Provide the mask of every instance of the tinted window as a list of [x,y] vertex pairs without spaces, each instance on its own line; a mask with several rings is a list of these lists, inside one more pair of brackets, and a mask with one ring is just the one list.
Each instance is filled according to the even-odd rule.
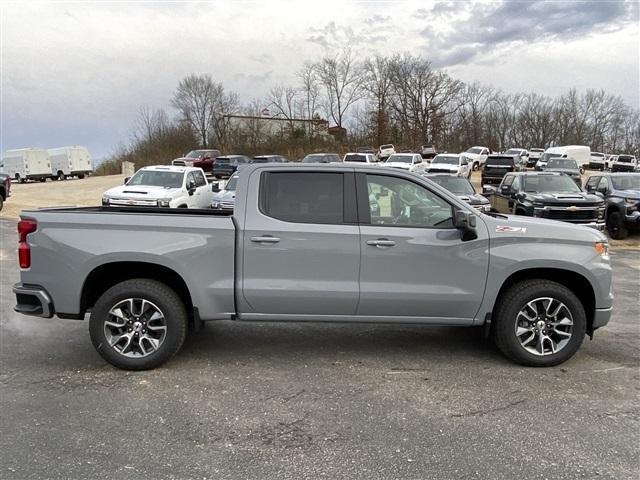
[[488,157],[486,161],[486,166],[514,166],[514,161],[513,157]]
[[565,175],[533,175],[531,176],[527,176],[524,185],[525,192],[536,193],[576,193],[581,191],[574,181],[569,177]]
[[446,175],[448,176],[427,177],[431,180],[450,191],[457,194],[475,194],[475,190],[471,183],[465,178]]
[[604,193],[608,191],[608,182],[606,177],[602,177],[602,178],[598,185],[597,190]]
[[601,177],[595,176],[591,176],[587,181],[585,185],[585,187],[590,187],[594,189]]
[[269,172],[264,174],[261,186],[260,209],[264,214],[284,221],[298,223],[343,224],[343,175],[339,173],[326,173],[304,172],[299,173],[283,172]]
[[370,225],[385,225],[397,227],[430,227],[449,228],[453,227],[452,208],[448,203],[427,189],[406,179],[402,178],[380,175],[366,175],[369,198]]
[[346,162],[366,162],[366,156],[362,154],[349,154],[345,155],[344,160]]
[[230,159],[225,157],[219,157],[215,160],[215,164],[219,165],[222,164],[228,164],[230,163]]
[[613,185],[614,189],[619,190],[640,190],[640,175],[625,174],[624,176],[612,176],[611,178]]
[[512,175],[506,175],[503,180],[502,185],[505,186],[511,186],[513,182],[515,177]]

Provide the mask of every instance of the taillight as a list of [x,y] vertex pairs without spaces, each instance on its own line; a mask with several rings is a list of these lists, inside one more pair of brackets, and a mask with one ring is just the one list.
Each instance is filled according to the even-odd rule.
[[18,255],[20,268],[27,269],[25,268],[30,268],[31,263],[30,246],[27,242],[27,235],[36,231],[37,229],[37,224],[36,220],[30,219],[21,219],[18,223],[17,227],[19,238]]

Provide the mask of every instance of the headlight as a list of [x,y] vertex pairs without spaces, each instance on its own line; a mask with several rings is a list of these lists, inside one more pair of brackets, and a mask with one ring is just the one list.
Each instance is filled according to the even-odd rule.
[[157,202],[158,207],[170,207],[170,203],[171,199],[158,199]]
[[597,255],[601,256],[604,259],[609,259],[609,246],[608,242],[604,241],[600,242],[596,242],[594,245],[595,250]]
[[481,205],[481,211],[486,212],[490,212],[491,210],[491,205],[488,203],[486,204]]
[[605,207],[598,207],[597,212],[598,219],[604,219],[605,215]]
[[218,208],[219,206],[219,202],[217,201],[212,201],[211,204],[211,208]]
[[107,195],[103,195],[102,198],[102,205],[109,205],[109,203],[110,197]]

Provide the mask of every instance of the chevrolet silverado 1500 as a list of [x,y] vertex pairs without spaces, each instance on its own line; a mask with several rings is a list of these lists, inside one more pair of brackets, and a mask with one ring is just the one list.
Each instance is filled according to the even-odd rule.
[[90,207],[23,211],[18,226],[21,282],[14,287],[17,311],[28,315],[80,319],[90,312],[90,337],[97,351],[114,366],[130,369],[150,369],[166,361],[180,349],[191,321],[196,331],[204,320],[405,323],[472,327],[482,326],[508,358],[525,365],[549,366],[564,362],[577,351],[585,336],[608,322],[612,309],[611,272],[606,236],[596,230],[553,221],[482,213],[428,179],[401,170],[369,165],[339,164],[322,165],[260,164],[246,167],[238,179],[236,205],[232,215],[211,210],[185,210],[154,208]]

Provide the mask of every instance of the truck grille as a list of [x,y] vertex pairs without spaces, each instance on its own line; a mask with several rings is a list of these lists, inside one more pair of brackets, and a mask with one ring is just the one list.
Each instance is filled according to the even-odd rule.
[[546,218],[567,221],[595,221],[596,217],[596,210],[591,209],[585,210],[571,211],[564,209],[556,209],[552,210],[549,210],[546,215]]
[[132,206],[157,206],[157,200],[153,199],[138,199],[116,198],[109,198],[109,205]]

